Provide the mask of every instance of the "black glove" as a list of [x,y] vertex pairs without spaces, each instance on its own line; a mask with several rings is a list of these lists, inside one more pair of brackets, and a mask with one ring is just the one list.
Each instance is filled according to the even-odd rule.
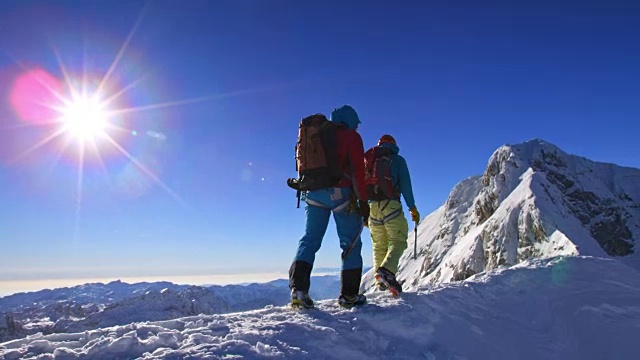
[[291,178],[287,179],[287,185],[291,188],[295,190],[300,190],[299,187],[299,183],[298,179],[294,178]]
[[357,213],[364,218],[365,223],[369,222],[368,221],[369,216],[370,212],[370,208],[368,203],[363,201],[358,201],[358,204],[356,210]]

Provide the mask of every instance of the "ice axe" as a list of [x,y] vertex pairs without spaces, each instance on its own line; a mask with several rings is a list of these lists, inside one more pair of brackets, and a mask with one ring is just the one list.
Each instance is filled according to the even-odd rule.
[[414,242],[414,260],[416,260],[417,256],[417,237],[418,225],[418,221],[414,222],[414,235],[415,233]]

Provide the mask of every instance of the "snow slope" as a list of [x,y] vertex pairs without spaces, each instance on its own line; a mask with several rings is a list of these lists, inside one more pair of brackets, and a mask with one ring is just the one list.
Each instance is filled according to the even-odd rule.
[[[436,284],[461,280],[477,273],[504,265],[513,265],[530,258],[566,255],[615,256],[636,269],[640,269],[640,257],[635,245],[640,237],[640,170],[597,162],[566,153],[554,145],[541,140],[533,140],[522,144],[502,146],[491,155],[484,175],[467,178],[455,186],[444,205],[421,221],[418,230],[418,260],[413,259],[414,231],[409,234],[409,248],[402,257],[397,278],[411,284]],[[369,272],[363,285],[364,291],[373,285],[373,274]]]
[[638,272],[615,259],[588,257],[559,257],[547,259],[530,259],[510,268],[502,268],[474,276],[464,281],[429,288],[424,286],[411,288],[399,298],[392,298],[386,293],[369,293],[369,305],[348,310],[337,307],[335,300],[320,301],[318,309],[303,311],[271,306],[250,312],[213,315],[202,315],[157,322],[144,322],[68,334],[37,335],[0,344],[0,359],[206,359],[238,358],[259,359],[515,359],[637,359],[638,349],[637,340],[640,336],[640,277]]

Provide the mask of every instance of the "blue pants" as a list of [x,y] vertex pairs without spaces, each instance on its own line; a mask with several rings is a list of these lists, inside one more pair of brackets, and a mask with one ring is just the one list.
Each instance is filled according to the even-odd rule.
[[361,254],[362,243],[360,234],[363,226],[363,218],[354,212],[349,213],[349,202],[352,190],[348,187],[342,188],[330,188],[307,192],[306,200],[306,226],[304,236],[300,239],[295,259],[297,261],[303,261],[313,265],[317,251],[319,250],[328,225],[331,213],[333,213],[341,248],[345,252],[353,245],[348,255],[343,261],[341,270],[357,269],[363,266]]

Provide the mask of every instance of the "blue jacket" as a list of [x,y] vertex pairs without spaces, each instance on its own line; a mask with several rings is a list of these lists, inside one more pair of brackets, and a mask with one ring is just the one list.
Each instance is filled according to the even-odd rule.
[[383,143],[379,146],[390,148],[393,152],[394,156],[393,156],[390,170],[390,174],[392,178],[392,183],[395,189],[399,189],[401,194],[405,201],[409,209],[412,209],[415,205],[414,195],[413,194],[411,180],[407,164],[405,159],[399,155],[399,147],[390,143]]

